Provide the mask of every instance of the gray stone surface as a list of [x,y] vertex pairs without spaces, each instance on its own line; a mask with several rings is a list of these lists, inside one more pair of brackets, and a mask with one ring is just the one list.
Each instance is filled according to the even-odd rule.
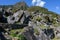
[[[23,12],[24,11],[20,10],[18,11],[12,15],[7,17],[7,20],[9,24],[12,24],[18,21]],[[14,20],[13,18],[14,16]]]
[[58,39],[59,37],[60,39],[60,33],[59,33],[56,35]]
[[24,31],[23,34],[26,38],[28,40],[37,40],[35,36],[34,35],[34,31],[33,27],[30,26],[30,27],[23,28],[25,29],[25,33]]
[[35,22],[33,25],[33,28],[37,28],[37,29],[39,33],[39,35],[35,35],[37,40],[52,40],[43,32],[45,31],[41,31],[43,30],[38,26],[37,26]]

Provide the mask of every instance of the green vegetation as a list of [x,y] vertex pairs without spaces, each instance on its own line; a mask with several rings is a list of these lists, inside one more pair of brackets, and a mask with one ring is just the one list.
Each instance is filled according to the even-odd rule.
[[51,40],[60,40],[60,39],[59,39],[55,37],[55,38]]
[[[31,13],[31,12],[34,12],[36,11],[39,10],[39,13],[42,13],[42,14],[49,14],[46,16],[45,17],[43,16],[45,18],[46,22],[49,22],[50,20],[49,18],[50,16],[49,15],[51,15],[51,20],[53,21],[51,22],[54,25],[54,27],[58,27],[60,25],[60,23],[56,23],[56,20],[54,18],[57,18],[59,15],[54,12],[51,11],[48,11],[48,9],[42,7],[39,7],[39,6],[32,6],[32,7],[28,7],[28,5],[25,2],[18,2],[18,3],[16,3],[15,5],[7,5],[6,7],[5,5],[0,6],[0,8],[2,7],[2,8],[7,9],[10,7],[12,8],[12,12],[15,13],[16,11],[18,11],[18,10],[26,10],[29,11]],[[19,40],[26,40],[26,38],[24,37],[24,35],[21,34],[25,31],[24,29],[16,29],[16,30],[12,30],[10,31],[10,36],[12,36],[12,37],[18,37]],[[33,19],[34,20],[34,23],[37,20],[38,21],[44,20],[40,17],[39,16],[36,16]],[[47,28],[47,26],[44,25],[44,24],[41,24],[39,26],[42,29],[46,29]],[[37,28],[34,29],[34,32],[36,35],[39,35],[39,32]],[[55,38],[53,40],[59,40]],[[16,32],[19,32],[17,35]],[[33,14],[29,14],[33,16]],[[19,22],[17,24],[19,24]],[[21,33],[20,35],[19,33]],[[50,28],[48,27],[48,28]]]
[[27,10],[31,12],[38,10],[41,12],[44,12],[49,11],[47,9],[42,7],[37,6],[33,6],[27,9]]
[[20,34],[22,35],[17,36],[19,37],[19,40],[28,40],[23,36],[25,35]]
[[34,11],[39,10],[40,13],[49,14],[53,15],[51,16],[53,17],[57,17],[57,14],[55,12],[49,11],[47,11],[49,10],[43,7],[35,6],[33,6],[29,7],[24,1],[23,2],[19,2],[14,5],[0,5],[0,8],[2,8],[6,9],[10,7],[11,9],[12,7],[12,12],[15,12],[20,9],[24,10],[28,10],[30,12],[36,12]]
[[12,37],[16,37],[17,36],[16,32],[23,33],[24,31],[24,29],[15,29],[17,30],[12,30],[11,29],[10,34]]
[[41,29],[46,29],[47,27],[42,24],[40,26]]
[[27,10],[30,12],[36,12],[34,11],[39,10],[40,13],[52,15],[53,18],[58,16],[58,14],[54,12],[50,11],[48,11],[48,9],[42,7],[36,6],[31,6],[33,7],[29,7]]
[[34,28],[34,33],[37,35],[39,35],[38,29],[36,28]]
[[[16,30],[11,30],[10,32],[10,36],[13,37],[17,37],[18,39],[19,40],[26,40],[26,39],[23,34],[19,34],[25,31],[23,30],[25,29],[18,29]],[[18,31],[18,35],[17,33]]]
[[35,16],[35,20],[40,21],[42,20],[41,17],[37,16],[36,18]]
[[28,6],[25,2],[20,2],[16,3],[13,7],[13,10],[11,11],[16,12],[18,10],[27,10]]

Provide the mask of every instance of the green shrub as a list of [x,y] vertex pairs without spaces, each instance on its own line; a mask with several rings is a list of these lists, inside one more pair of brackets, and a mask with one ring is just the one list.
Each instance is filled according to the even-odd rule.
[[39,35],[38,29],[35,28],[34,31],[36,35]]
[[24,37],[25,36],[21,34],[21,35],[18,36],[19,40],[28,40]]

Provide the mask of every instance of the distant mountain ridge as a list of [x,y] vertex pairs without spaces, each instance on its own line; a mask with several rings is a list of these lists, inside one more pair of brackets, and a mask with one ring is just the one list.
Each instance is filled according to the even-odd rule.
[[10,7],[13,7],[13,5],[0,5],[0,8],[2,8],[6,9]]
[[7,9],[10,7],[10,8],[15,9],[20,9],[22,6],[24,9],[24,10],[29,7],[28,6],[25,2],[19,2],[13,5],[0,5],[0,8]]
[[12,11],[14,12],[19,9],[27,10],[31,12],[34,11],[38,10],[43,13],[49,14],[53,14],[54,15],[55,14],[56,16],[57,13],[50,11],[46,8],[37,6],[33,6],[29,7],[23,0],[23,2],[19,2],[13,5],[0,5],[0,8],[6,9],[10,8],[9,7],[13,9]]

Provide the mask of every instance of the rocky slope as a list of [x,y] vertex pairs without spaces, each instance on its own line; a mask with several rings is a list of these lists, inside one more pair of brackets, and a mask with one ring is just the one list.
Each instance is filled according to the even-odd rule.
[[[3,23],[2,24],[0,23],[0,25],[3,28],[0,30],[5,29],[6,32],[3,31],[0,31],[1,33],[0,35],[2,34],[2,36],[4,35],[5,38],[7,38],[8,40],[55,40],[55,39],[57,40],[60,39],[60,15],[56,14],[55,12],[48,11],[48,9],[42,7],[39,7],[39,6],[32,6],[32,7],[28,7],[25,2],[20,2],[14,5],[13,5],[13,7],[11,7],[12,9],[11,11],[14,14],[6,17],[6,18],[9,18],[10,19],[10,18],[14,18],[9,21],[8,19],[8,23],[6,24]],[[23,27],[24,26],[24,24],[27,24],[26,27]],[[3,11],[1,13],[4,13]],[[23,27],[23,28],[20,28],[20,27]],[[9,6],[8,8],[10,8]],[[15,19],[16,17],[17,19]],[[12,21],[12,22],[10,22],[10,21]],[[2,39],[2,37],[0,39]],[[16,21],[16,20],[18,20]],[[14,22],[12,23],[12,22]],[[20,24],[22,24],[20,25]],[[3,14],[4,15],[4,14]],[[5,17],[5,16],[4,16]],[[19,19],[19,20],[18,19]],[[10,22],[10,23],[9,23]],[[11,23],[11,24],[10,24]]]

